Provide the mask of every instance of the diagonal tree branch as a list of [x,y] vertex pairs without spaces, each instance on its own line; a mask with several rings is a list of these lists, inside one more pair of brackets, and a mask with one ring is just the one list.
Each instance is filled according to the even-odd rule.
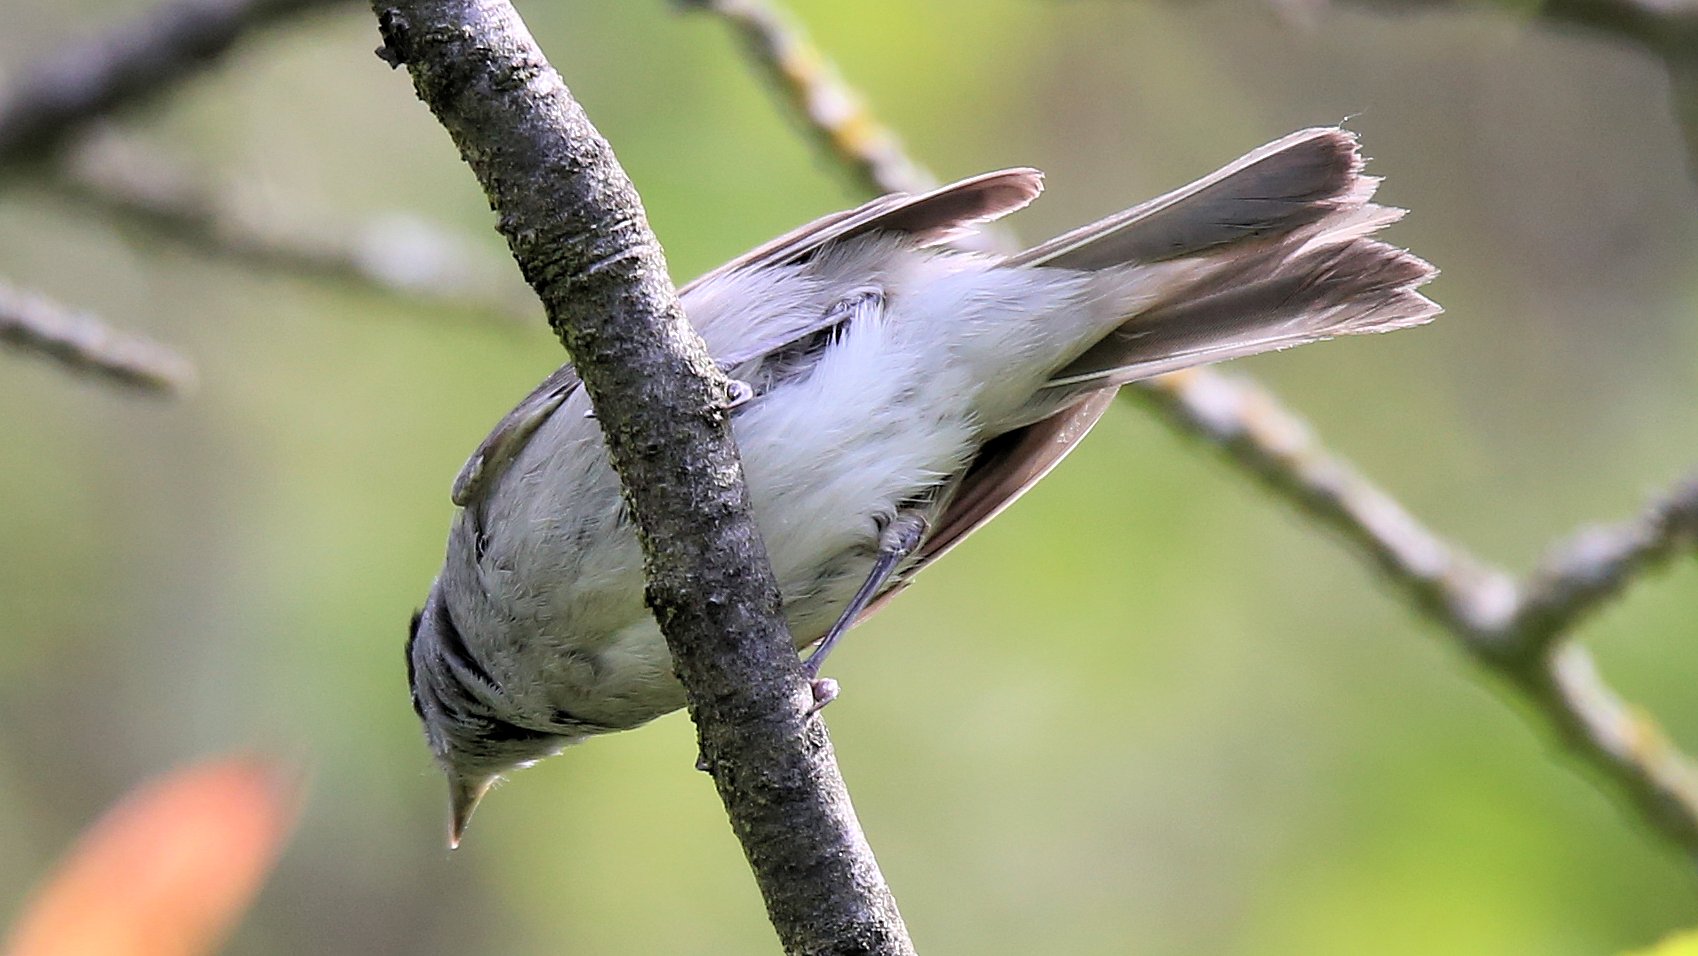
[[[1547,727],[1602,783],[1674,845],[1698,860],[1698,765],[1671,743],[1653,718],[1623,702],[1600,678],[1587,651],[1567,640],[1575,627],[1638,577],[1685,549],[1698,552],[1698,475],[1629,522],[1585,532],[1551,554],[1540,571],[1522,583],[1429,530],[1393,498],[1319,443],[1307,423],[1252,380],[1203,368],[1155,379],[1125,392],[1181,434],[1205,445],[1310,519],[1340,536],[1379,570],[1418,612],[1444,629],[1485,671],[1508,683],[1530,703],[1529,715]],[[930,186],[930,175],[903,156],[899,140],[873,117],[801,29],[772,0],[682,0],[685,6],[711,11],[739,31],[760,72],[769,77],[815,132],[814,141],[872,191],[915,191]],[[1683,37],[1698,19],[1695,0],[1545,0],[1538,11],[1640,39],[1657,48],[1650,35]],[[1411,5],[1434,5],[1447,0],[1412,0]],[[1680,52],[1698,59],[1698,44]],[[818,103],[850,105],[831,109],[815,108]]]
[[134,334],[118,331],[88,314],[72,311],[36,294],[24,292],[0,280],[0,345],[50,358],[66,369],[139,390],[160,394],[178,394],[192,387],[196,378],[190,362],[168,348]]
[[779,594],[753,521],[724,410],[729,388],[684,317],[637,194],[601,138],[506,0],[374,0],[388,63],[407,66],[418,94],[442,122],[486,190],[515,258],[578,365],[638,525],[647,564],[648,600],[665,635],[697,726],[704,767],[712,774],[787,952],[813,954],[910,954],[913,947],[855,818],[822,723],[806,716],[812,700],[779,610]]
[[937,184],[934,177],[909,158],[898,137],[869,110],[860,94],[845,83],[834,64],[819,51],[787,12],[764,0],[675,0],[680,7],[708,10],[722,18],[734,29],[750,54],[749,59],[803,122],[803,128],[833,165],[848,172],[858,187],[872,195],[890,192],[917,192]]
[[1531,705],[1527,713],[1549,728],[1599,780],[1688,855],[1698,860],[1698,765],[1672,744],[1653,718],[1624,703],[1604,684],[1586,650],[1568,640],[1574,628],[1639,576],[1662,565],[1683,549],[1698,553],[1698,475],[1650,506],[1639,518],[1617,525],[1590,529],[1551,553],[1540,570],[1523,584],[1435,534],[1349,464],[1318,443],[1309,427],[1261,388],[1236,376],[1216,375],[1204,380],[1176,381],[1175,388],[1135,392],[1171,426],[1218,449],[1230,464],[1254,477],[1309,518],[1337,534],[1374,564],[1417,611],[1443,628],[1481,667],[1522,694]]

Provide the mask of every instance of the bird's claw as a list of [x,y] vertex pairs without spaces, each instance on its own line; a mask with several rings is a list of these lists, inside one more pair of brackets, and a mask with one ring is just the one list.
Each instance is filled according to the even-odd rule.
[[751,401],[755,396],[755,389],[746,382],[732,378],[728,384],[728,395],[726,403],[723,407],[725,411],[732,411]]
[[838,697],[841,688],[838,682],[830,678],[815,678],[809,681],[813,702],[804,716],[811,717],[818,713],[826,706]]

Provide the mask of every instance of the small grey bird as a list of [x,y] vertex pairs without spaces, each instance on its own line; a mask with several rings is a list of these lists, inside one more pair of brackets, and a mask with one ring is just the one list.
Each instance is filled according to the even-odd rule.
[[[1284,137],[1183,188],[1008,257],[972,252],[952,243],[976,225],[1020,209],[1040,193],[1041,174],[1028,168],[988,173],[917,196],[896,194],[812,222],[711,272],[680,290],[685,312],[740,392],[731,417],[751,500],[798,648],[820,645],[806,663],[822,705],[836,692],[818,665],[840,634],[1035,483],[1083,437],[1121,385],[1163,373],[1347,334],[1384,331],[1424,323],[1440,310],[1416,290],[1435,273],[1423,260],[1369,237],[1402,213],[1369,202],[1379,180],[1365,176],[1353,133],[1320,127]],[[642,556],[596,421],[571,365],[557,370],[499,423],[459,474],[445,564],[412,626],[407,651],[413,705],[452,790],[452,845],[492,780],[592,735],[633,728],[684,705],[663,638],[644,602]]]

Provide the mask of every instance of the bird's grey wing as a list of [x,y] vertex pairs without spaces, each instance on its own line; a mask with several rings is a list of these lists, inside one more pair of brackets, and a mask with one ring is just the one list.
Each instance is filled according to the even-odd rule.
[[752,250],[680,287],[680,295],[743,269],[766,267],[803,262],[828,244],[879,231],[907,234],[920,246],[944,243],[970,230],[975,224],[991,221],[1023,208],[1041,193],[1042,172],[1029,168],[1014,168],[980,174],[918,195],[891,193],[852,209],[833,213],[799,227]]
[[[921,195],[890,194],[853,209],[827,215],[769,242],[681,287],[680,296],[740,270],[765,268],[805,261],[827,245],[875,232],[890,232],[910,236],[918,247],[946,242],[977,224],[998,218],[1028,205],[1041,191],[1042,174],[1035,169],[1015,168],[975,176]],[[462,507],[479,499],[523,448],[536,429],[579,387],[580,381],[573,367],[568,363],[557,370],[499,422],[462,469],[452,488],[452,501]],[[728,368],[770,354],[844,319],[844,313],[829,311],[766,339],[743,342],[715,359]]]
[[857,619],[863,621],[905,588],[916,574],[1012,504],[1069,454],[1103,415],[1119,390],[1106,389],[1089,392],[1082,400],[1042,420],[997,437],[983,447],[950,494],[940,515],[933,522],[933,530],[892,585],[882,592]]
[[477,500],[522,449],[536,429],[580,387],[581,382],[572,364],[565,364],[556,370],[500,421],[478,447],[455,479],[451,494],[454,504],[463,507]]

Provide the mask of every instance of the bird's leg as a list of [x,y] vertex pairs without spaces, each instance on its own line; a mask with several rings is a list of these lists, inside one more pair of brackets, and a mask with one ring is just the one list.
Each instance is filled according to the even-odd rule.
[[[865,318],[875,318],[882,314],[885,300],[882,291],[876,287],[868,286],[855,289],[834,303],[825,313],[828,327]],[[749,383],[732,377],[728,385],[728,397],[721,410],[729,412],[739,409],[757,397],[756,389]],[[731,366],[722,366],[722,370],[729,375]],[[590,412],[585,416],[593,418],[594,414]]]
[[[746,404],[756,396],[753,387],[747,383],[737,379],[730,379],[728,383],[728,397],[726,403],[722,406],[722,410],[728,412],[735,410]],[[598,418],[592,408],[584,413],[584,418],[593,420]]]
[[919,511],[901,511],[888,523],[881,534],[877,556],[867,578],[838,619],[802,665],[809,680],[814,702],[809,714],[815,713],[836,698],[839,688],[835,680],[818,677],[821,665],[840,638],[853,624],[869,603],[878,596],[898,568],[921,544],[929,528],[928,520]]

